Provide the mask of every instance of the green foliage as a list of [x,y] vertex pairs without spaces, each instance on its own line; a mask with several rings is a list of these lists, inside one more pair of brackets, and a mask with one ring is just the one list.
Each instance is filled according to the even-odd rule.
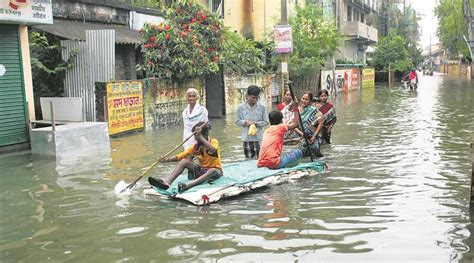
[[435,13],[438,19],[438,28],[437,32],[440,41],[447,51],[448,55],[451,59],[457,59],[459,54],[461,54],[465,57],[470,56],[468,48],[463,38],[463,35],[468,36],[468,27],[462,13],[462,0],[440,0],[437,7],[435,9]]
[[362,59],[348,59],[344,58],[346,59],[337,59],[335,60],[336,64],[361,64],[363,63]]
[[327,20],[323,14],[323,10],[318,6],[313,4],[306,4],[304,8],[297,6],[295,15],[289,18],[289,23],[292,27],[293,47],[293,51],[289,58],[290,70],[290,76],[312,75],[318,70],[328,58],[334,55],[338,47],[342,41],[342,37],[332,19]]
[[[386,36],[386,32],[387,28],[391,35],[392,34],[400,36],[401,38],[405,40],[407,49],[409,53],[409,57],[413,65],[417,65],[421,63],[423,59],[421,54],[422,50],[418,43],[421,36],[421,29],[418,23],[420,19],[411,5],[407,5],[405,10],[401,9],[394,3],[390,4],[390,3],[384,6],[384,2],[379,2],[378,9],[379,14],[372,14],[367,17],[368,24],[373,24],[377,27],[380,36]],[[379,68],[381,63],[379,62]]]
[[373,62],[376,70],[388,70],[389,60],[390,60],[392,70],[402,72],[406,71],[415,66],[411,60],[409,51],[407,47],[407,42],[400,36],[393,33],[388,37],[380,37],[375,49]]
[[257,72],[263,72],[262,50],[257,47],[257,43],[249,39],[246,39],[239,34],[226,29],[224,32],[224,41],[222,45],[222,53],[221,62],[224,66],[227,73],[234,74],[244,74],[250,71],[254,70]]
[[144,54],[144,64],[137,65],[137,69],[145,71],[146,77],[152,77],[174,79],[181,80],[185,78],[191,78],[206,74],[215,73],[219,71],[218,63],[220,59],[222,42],[222,22],[217,15],[204,9],[198,4],[190,0],[185,1],[179,1],[163,8],[165,22],[157,25],[146,24],[141,32],[144,42],[145,53]]
[[30,35],[30,51],[32,72],[33,86],[35,97],[50,96],[63,96],[63,83],[65,71],[75,65],[75,61],[77,56],[77,50],[70,53],[68,61],[63,61],[61,57],[61,47],[57,44],[50,44],[51,41],[57,43],[60,41],[52,36],[49,40],[44,34],[37,32],[32,32]]

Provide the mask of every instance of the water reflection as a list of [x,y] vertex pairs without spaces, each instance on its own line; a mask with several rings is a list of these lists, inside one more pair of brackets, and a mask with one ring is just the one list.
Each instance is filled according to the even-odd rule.
[[[421,78],[419,89],[415,92],[395,86],[390,89],[383,86],[339,95],[334,101],[339,118],[332,135],[333,144],[324,146],[323,152],[330,171],[319,176],[306,178],[287,184],[270,187],[208,206],[198,207],[164,198],[146,197],[140,193],[147,184],[145,179],[125,199],[117,199],[113,191],[114,185],[122,179],[129,183],[161,155],[168,151],[181,141],[181,127],[172,127],[154,132],[138,133],[112,139],[110,154],[58,159],[38,159],[27,153],[0,156],[1,175],[0,180],[0,261],[137,261],[239,261],[312,262],[317,261],[402,262],[468,262],[474,258],[470,251],[473,246],[469,209],[470,142],[474,132],[473,89],[471,82],[464,80],[450,80],[435,76]],[[222,158],[226,162],[244,159],[238,131],[233,114],[226,118],[213,120],[212,136],[220,139]],[[158,164],[149,175],[166,176],[174,167],[174,163]]]

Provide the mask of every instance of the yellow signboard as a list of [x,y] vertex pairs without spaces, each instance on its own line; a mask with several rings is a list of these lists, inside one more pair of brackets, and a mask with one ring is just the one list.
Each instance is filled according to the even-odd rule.
[[362,70],[362,88],[374,88],[375,86],[375,69],[373,68],[366,68]]
[[131,130],[140,129],[144,127],[143,106],[143,100],[142,83],[138,81],[131,81],[129,82],[116,82],[107,84],[107,110],[109,134],[112,135]]

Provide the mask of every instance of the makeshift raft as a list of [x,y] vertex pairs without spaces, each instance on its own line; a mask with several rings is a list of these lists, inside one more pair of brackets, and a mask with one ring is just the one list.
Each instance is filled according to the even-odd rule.
[[260,188],[283,183],[293,180],[299,179],[303,177],[316,175],[324,171],[326,165],[322,162],[302,163],[294,167],[274,170],[266,168],[257,168],[256,160],[237,162],[223,165],[224,175],[212,182],[198,185],[178,194],[178,183],[182,182],[186,183],[189,182],[186,175],[182,175],[175,180],[169,189],[164,190],[154,187],[143,190],[146,195],[154,195],[167,196],[176,199],[184,200],[198,206],[210,204],[224,198],[234,196]]

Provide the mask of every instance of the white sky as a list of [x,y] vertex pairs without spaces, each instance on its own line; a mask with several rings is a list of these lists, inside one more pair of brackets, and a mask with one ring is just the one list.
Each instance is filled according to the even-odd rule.
[[420,39],[421,44],[423,48],[429,47],[430,41],[430,35],[431,37],[431,44],[433,45],[438,43],[439,41],[436,35],[437,28],[438,22],[437,24],[437,19],[434,13],[434,9],[437,5],[436,0],[405,0],[407,7],[410,3],[415,10],[417,14],[421,19],[419,22],[422,31],[422,35]]

